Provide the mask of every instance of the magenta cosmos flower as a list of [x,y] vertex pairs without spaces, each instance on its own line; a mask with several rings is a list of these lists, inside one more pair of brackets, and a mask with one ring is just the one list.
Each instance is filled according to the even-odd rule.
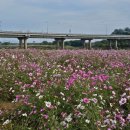
[[88,98],[83,98],[83,103],[88,104],[90,101]]

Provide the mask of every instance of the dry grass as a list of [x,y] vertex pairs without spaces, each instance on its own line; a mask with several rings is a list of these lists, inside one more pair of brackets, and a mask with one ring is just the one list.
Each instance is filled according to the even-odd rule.
[[0,110],[5,114],[11,113],[12,112],[18,108],[18,107],[22,105],[22,103],[18,103],[4,102],[0,102]]

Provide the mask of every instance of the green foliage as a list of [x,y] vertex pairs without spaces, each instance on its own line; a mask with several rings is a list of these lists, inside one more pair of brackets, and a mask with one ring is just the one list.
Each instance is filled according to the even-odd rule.
[[80,40],[72,40],[71,41],[67,41],[66,40],[65,45],[67,45],[75,47],[82,47],[83,46]]
[[112,34],[125,35],[130,35],[130,28],[128,27],[127,27],[123,29],[115,29],[112,33]]

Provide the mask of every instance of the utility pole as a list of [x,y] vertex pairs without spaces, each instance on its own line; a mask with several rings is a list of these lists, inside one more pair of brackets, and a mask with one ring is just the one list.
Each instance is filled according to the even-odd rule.
[[106,23],[106,35],[108,35],[108,27]]
[[48,34],[48,21],[46,21],[46,26],[47,32]]
[[2,21],[0,21],[0,31],[2,31]]
[[48,20],[47,22],[47,34],[48,32]]
[[48,29],[49,31],[48,26],[48,21],[44,21],[45,26],[46,30],[45,32],[48,33]]
[[71,33],[71,29],[69,29],[69,33]]

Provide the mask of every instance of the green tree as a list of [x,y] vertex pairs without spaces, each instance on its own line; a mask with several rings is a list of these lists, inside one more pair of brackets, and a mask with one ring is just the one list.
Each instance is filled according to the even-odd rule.
[[[130,35],[130,28],[128,27],[127,27],[123,29],[115,29],[112,33],[112,35]],[[121,48],[130,48],[130,40],[119,40],[118,42],[118,46]]]

